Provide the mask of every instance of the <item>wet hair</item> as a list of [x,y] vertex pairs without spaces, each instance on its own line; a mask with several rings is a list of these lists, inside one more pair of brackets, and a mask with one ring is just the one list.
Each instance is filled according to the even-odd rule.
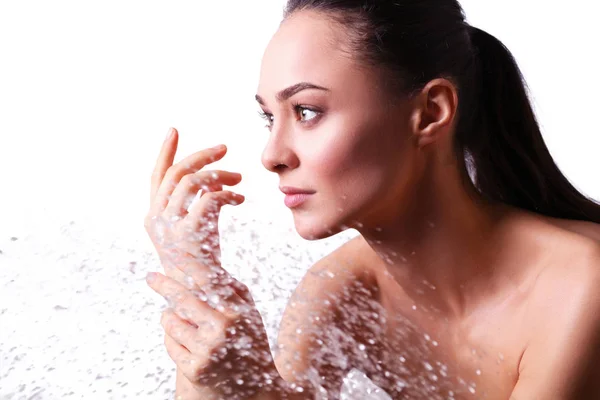
[[455,0],[288,0],[284,13],[284,20],[298,11],[309,10],[322,13],[346,29],[348,50],[357,61],[379,69],[386,86],[399,96],[418,93],[433,78],[446,78],[456,86],[459,99],[454,145],[457,158],[465,167],[462,172],[465,179],[469,179],[482,197],[552,217],[596,222],[600,224],[600,205],[577,190],[560,171],[546,146],[528,96],[526,84],[517,63],[509,50],[494,36],[468,24],[462,6]]

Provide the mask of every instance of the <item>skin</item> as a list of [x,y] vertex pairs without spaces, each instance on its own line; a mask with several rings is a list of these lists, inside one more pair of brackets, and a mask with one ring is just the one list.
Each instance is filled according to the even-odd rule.
[[[552,219],[500,204],[486,203],[461,178],[463,165],[454,160],[451,145],[457,105],[457,90],[448,80],[434,79],[414,99],[396,100],[377,86],[376,71],[363,67],[347,55],[342,28],[317,13],[303,10],[285,21],[270,42],[263,59],[257,100],[268,117],[270,136],[262,157],[265,168],[279,175],[281,184],[314,190],[315,194],[292,212],[298,233],[306,239],[324,238],[349,226],[358,230],[361,236],[319,267],[338,275],[346,271],[374,293],[367,303],[378,305],[388,318],[381,326],[370,353],[385,358],[390,372],[403,370],[396,360],[412,352],[411,376],[393,376],[415,383],[401,395],[419,399],[453,389],[456,396],[473,396],[473,391],[481,398],[575,398],[586,390],[592,393],[584,379],[598,345],[600,302],[594,288],[600,283],[599,246],[600,228],[596,224]],[[308,358],[289,369],[293,356],[318,351],[317,347],[291,333],[300,325],[310,323],[300,315],[314,313],[318,307],[287,309],[279,342],[284,346],[275,362],[288,380],[297,380],[311,368]],[[438,376],[437,390],[429,390],[414,378],[430,373],[420,362],[423,358],[449,366],[449,373],[464,380],[465,384]],[[337,293],[343,289],[309,277],[296,292],[308,291],[320,301],[319,293]],[[310,82],[328,90],[307,89],[282,102],[277,99],[276,93],[299,82]],[[357,365],[393,394],[393,381],[379,376],[376,370],[357,361]],[[348,327],[348,336],[354,340],[369,329],[369,324]],[[356,310],[341,300],[336,310]],[[294,110],[294,103],[307,108]],[[569,336],[572,330],[584,333]]]
[[[262,158],[265,168],[279,175],[281,185],[315,191],[305,203],[291,210],[298,234],[310,240],[328,237],[351,226],[361,234],[313,266],[295,291],[283,316],[274,362],[262,365],[280,389],[296,383],[306,389],[302,394],[289,391],[254,393],[253,399],[312,399],[316,382],[328,390],[330,398],[338,398],[342,379],[352,367],[361,370],[395,399],[448,398],[451,390],[454,398],[517,399],[579,399],[600,397],[597,354],[600,344],[600,230],[597,224],[553,219],[481,199],[471,185],[465,185],[463,164],[456,161],[451,147],[456,117],[457,90],[449,80],[435,78],[415,98],[397,99],[378,86],[379,71],[357,64],[345,46],[343,29],[316,12],[302,11],[284,21],[264,52],[257,98],[268,120],[270,134]],[[230,326],[241,327],[232,305],[244,305],[244,315],[257,316],[251,297],[243,285],[231,280],[212,282],[209,271],[220,268],[217,232],[194,241],[189,233],[206,230],[206,218],[232,199],[238,205],[244,198],[223,189],[223,185],[237,185],[241,177],[222,170],[215,179],[203,168],[225,154],[206,149],[174,165],[177,136],[164,142],[152,179],[151,207],[145,224],[167,272],[148,278],[152,290],[174,301],[173,310],[163,313],[166,349],[178,366],[177,393],[188,399],[235,398],[217,390],[213,382],[227,380],[230,370],[206,356],[226,344],[223,333]],[[210,290],[212,286],[236,288],[224,309],[215,309],[190,292],[185,275],[192,276],[193,290]],[[269,349],[260,318],[252,318],[254,349]],[[167,245],[158,238],[156,220],[181,216],[167,231]],[[283,100],[277,93],[301,82],[307,82],[326,89],[304,89]],[[180,206],[204,184],[204,193],[187,214]],[[213,245],[217,247],[206,254],[197,250],[207,243]],[[212,343],[194,347],[208,336]],[[206,371],[218,371],[211,382]],[[197,367],[189,370],[192,357]],[[218,326],[209,332],[204,325]]]

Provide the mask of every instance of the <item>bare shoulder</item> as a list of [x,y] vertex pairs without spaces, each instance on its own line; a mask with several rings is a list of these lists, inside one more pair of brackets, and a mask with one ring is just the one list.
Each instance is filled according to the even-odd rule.
[[548,218],[549,222],[558,227],[569,232],[582,236],[600,243],[600,224],[589,221],[584,221],[563,219],[553,218]]
[[527,303],[528,311],[526,320],[531,329],[529,338],[519,366],[519,380],[513,394],[515,398],[598,398],[600,394],[600,290],[600,242],[596,237],[598,232],[593,225],[566,222],[570,229],[562,228],[558,235],[560,243],[545,267],[541,269],[530,297]]
[[582,289],[591,284],[600,284],[600,225],[592,222],[542,217],[543,224],[541,229],[534,228],[537,238],[552,238],[544,244],[548,249],[549,257],[544,258],[544,266],[540,269],[535,288],[534,295],[546,303],[553,299],[562,304],[566,304],[568,298],[573,298],[574,293],[582,293]]
[[289,382],[304,382],[308,376],[327,377],[326,382],[333,387],[341,385],[341,380],[353,366],[351,361],[342,365],[326,364],[332,358],[323,353],[335,348],[344,353],[344,341],[352,341],[352,328],[340,322],[340,311],[343,307],[340,303],[348,294],[348,289],[358,284],[363,288],[376,287],[376,281],[369,269],[364,267],[364,238],[357,236],[344,244],[320,260],[311,267],[300,282],[287,303],[280,325],[275,356],[275,363],[282,377]]
[[308,296],[312,299],[319,298],[324,296],[333,297],[337,294],[352,281],[360,281],[366,284],[375,284],[374,275],[372,269],[368,267],[368,251],[365,247],[366,243],[360,235],[345,243],[331,253],[327,255],[311,266],[295,290],[290,301],[296,300]]
[[[550,330],[558,335],[562,332],[567,335],[572,329],[576,329],[572,324],[582,324],[590,314],[600,315],[600,293],[597,289],[600,285],[600,225],[595,223],[542,217],[540,226],[532,225],[534,236],[542,242],[547,253],[537,269],[535,281],[527,303],[527,320],[531,323],[532,332],[531,342],[539,341],[539,337],[547,337]],[[587,314],[586,318],[576,321],[576,318]]]

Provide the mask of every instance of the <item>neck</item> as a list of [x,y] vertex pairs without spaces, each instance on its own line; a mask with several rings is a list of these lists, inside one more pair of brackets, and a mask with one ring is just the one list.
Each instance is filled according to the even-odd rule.
[[485,201],[472,186],[466,189],[459,173],[449,179],[447,168],[445,174],[433,174],[441,179],[429,179],[420,185],[410,203],[399,206],[391,213],[385,214],[385,223],[365,224],[359,231],[384,262],[386,270],[412,299],[417,307],[435,310],[451,317],[459,317],[469,313],[472,305],[477,303],[496,275],[495,257],[506,239],[504,217],[511,210],[508,206]]

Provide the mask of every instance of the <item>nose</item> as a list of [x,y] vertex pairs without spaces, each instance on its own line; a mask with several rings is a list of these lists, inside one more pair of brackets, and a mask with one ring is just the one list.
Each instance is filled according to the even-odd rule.
[[297,167],[299,163],[298,158],[292,147],[281,130],[277,132],[273,129],[268,142],[264,149],[261,157],[261,161],[264,167],[271,172],[280,173],[286,169],[292,169]]

